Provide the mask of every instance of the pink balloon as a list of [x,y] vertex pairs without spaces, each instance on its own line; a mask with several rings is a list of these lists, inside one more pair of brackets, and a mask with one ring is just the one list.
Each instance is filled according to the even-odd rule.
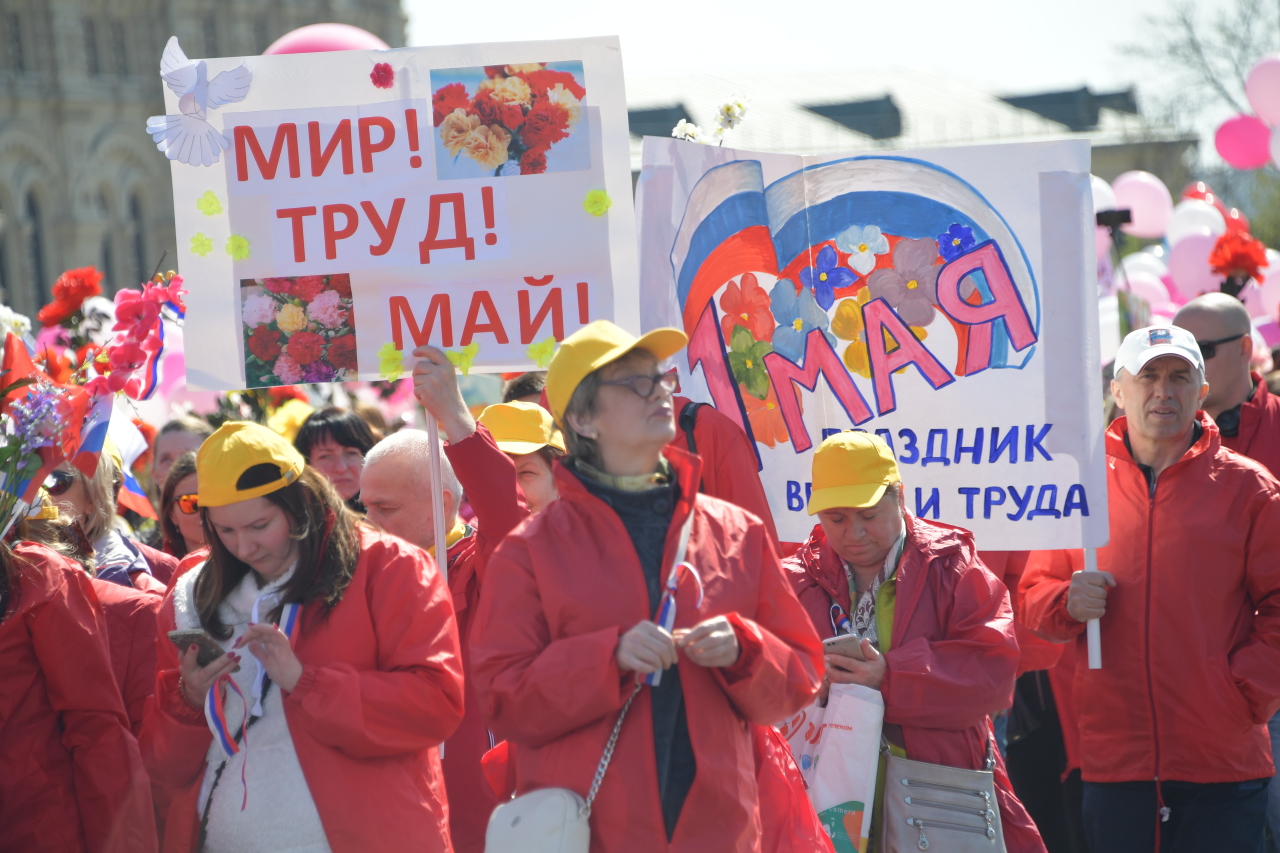
[[1113,181],[1112,188],[1115,194],[1117,209],[1130,209],[1132,221],[1128,224],[1121,226],[1123,231],[1136,237],[1149,239],[1163,236],[1173,209],[1172,197],[1167,188],[1156,175],[1143,171],[1131,171],[1122,174]]
[[337,23],[320,23],[300,27],[280,37],[264,51],[264,55],[272,55],[353,50],[387,50],[391,47],[376,35],[358,27]]
[[1097,259],[1100,260],[1108,256],[1112,245],[1112,243],[1109,229],[1102,226],[1095,226],[1095,243]]
[[1244,170],[1258,169],[1266,165],[1270,159],[1270,144],[1271,132],[1267,124],[1257,117],[1248,115],[1238,115],[1222,123],[1215,134],[1215,146],[1220,156],[1234,168]]
[[1254,317],[1264,316],[1280,322],[1280,269],[1269,270],[1260,287],[1251,287],[1246,294],[1246,306],[1250,308],[1250,314]]
[[1247,97],[1257,116],[1269,125],[1280,125],[1280,55],[1273,54],[1264,57],[1256,63],[1247,76],[1245,87]]
[[1156,276],[1148,272],[1133,272],[1128,275],[1128,283],[1130,292],[1146,301],[1153,308],[1164,305],[1170,302],[1170,294],[1164,283]]
[[1218,239],[1216,235],[1194,234],[1186,237],[1173,246],[1170,252],[1168,266],[1174,284],[1184,297],[1191,298],[1207,292],[1218,291],[1220,283],[1219,276],[1211,270],[1208,258]]

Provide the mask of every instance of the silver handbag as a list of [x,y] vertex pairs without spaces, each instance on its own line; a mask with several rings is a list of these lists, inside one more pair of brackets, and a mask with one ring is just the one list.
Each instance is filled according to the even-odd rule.
[[985,770],[969,770],[911,760],[891,755],[884,743],[887,759],[883,814],[880,830],[882,853],[911,853],[935,848],[944,853],[1006,853],[994,783],[994,743],[989,738]]
[[589,820],[592,806],[612,757],[624,720],[641,685],[638,681],[623,707],[606,745],[586,800],[572,790],[561,788],[539,789],[513,799],[495,809],[488,822],[485,841],[485,853],[588,853],[590,842]]

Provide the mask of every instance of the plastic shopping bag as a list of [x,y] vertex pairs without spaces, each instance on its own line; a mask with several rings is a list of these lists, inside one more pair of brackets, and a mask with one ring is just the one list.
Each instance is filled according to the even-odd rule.
[[787,740],[793,757],[800,769],[806,783],[811,785],[822,725],[827,708],[815,702],[776,727],[783,738]]
[[828,702],[818,735],[812,770],[806,776],[812,801],[837,853],[866,853],[879,764],[879,751],[884,713],[883,700],[879,691],[853,684],[831,685]]

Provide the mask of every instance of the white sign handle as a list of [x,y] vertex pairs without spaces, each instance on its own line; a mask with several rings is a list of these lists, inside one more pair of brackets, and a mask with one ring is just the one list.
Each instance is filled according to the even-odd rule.
[[[1102,665],[1101,660],[1100,624],[1098,619],[1092,619],[1087,622],[1086,630],[1087,636],[1088,669],[1101,669]],[[1085,571],[1092,572],[1097,572],[1097,549],[1087,548],[1084,551]]]
[[444,511],[442,472],[440,457],[441,451],[438,422],[428,411],[425,416],[431,449],[430,456],[430,468],[432,499],[432,508],[436,560],[440,573],[448,584],[448,564],[446,523]]

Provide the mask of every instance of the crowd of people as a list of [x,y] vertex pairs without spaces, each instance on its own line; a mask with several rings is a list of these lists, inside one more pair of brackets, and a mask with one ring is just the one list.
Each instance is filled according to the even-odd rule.
[[[565,788],[586,802],[592,853],[651,851],[797,853],[835,849],[805,791],[804,777],[775,725],[846,684],[873,689],[884,699],[884,752],[868,850],[887,849],[885,762],[892,757],[993,774],[992,849],[1012,851],[1262,851],[1280,827],[1273,752],[1280,744],[1280,403],[1250,366],[1249,316],[1235,299],[1213,293],[1188,302],[1171,326],[1134,330],[1117,353],[1111,392],[1122,413],[1105,434],[1110,540],[1088,572],[1083,551],[991,552],[967,530],[911,515],[894,450],[864,430],[831,434],[814,453],[807,511],[817,521],[805,543],[780,542],[746,434],[722,412],[684,397],[664,363],[688,343],[683,331],[659,328],[638,339],[602,320],[563,340],[547,370],[508,381],[503,401],[472,414],[445,353],[430,346],[414,351],[413,391],[444,443],[360,409],[321,408],[289,436],[258,423],[178,417],[155,431],[148,470],[158,520],[150,545],[116,501],[128,472],[109,439],[91,477],[69,460],[52,469],[35,510],[13,524],[0,553],[0,851],[486,851],[486,833],[519,832],[520,796]],[[1085,626],[1100,620],[1104,666],[1084,666]],[[821,641],[848,633],[858,653],[831,654]],[[432,519],[445,517],[443,549]],[[944,830],[932,849],[951,849]]]

